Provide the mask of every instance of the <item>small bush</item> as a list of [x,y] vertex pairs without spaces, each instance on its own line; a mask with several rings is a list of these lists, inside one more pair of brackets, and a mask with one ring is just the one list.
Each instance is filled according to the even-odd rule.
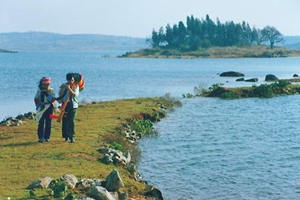
[[259,86],[254,86],[253,89],[253,95],[259,97],[267,97],[265,98],[273,97],[274,95],[272,88],[272,86],[267,84],[262,84]]
[[149,134],[154,132],[153,123],[149,120],[142,120],[134,119],[132,122],[131,126],[133,130],[135,130],[137,132],[145,134]]
[[270,84],[274,87],[284,88],[291,84],[288,80],[280,80],[276,81],[277,82]]
[[220,95],[220,98],[227,99],[234,99],[239,98],[239,96],[233,92],[232,91],[228,91],[223,93]]
[[182,102],[176,98],[175,97],[171,97],[170,93],[166,93],[162,98],[169,102],[170,104],[174,106],[181,107],[182,106]]
[[217,83],[219,84],[214,84],[208,88],[209,90],[209,92],[213,92],[214,91],[220,87],[224,85],[225,84]]
[[195,96],[201,96],[203,94],[208,93],[208,90],[203,87],[200,85],[195,87],[194,86],[194,90]]
[[112,142],[112,143],[108,145],[108,147],[116,150],[123,151],[124,151],[124,149],[122,145],[116,142]]
[[53,180],[50,184],[50,188],[54,193],[54,198],[61,198],[65,197],[65,194],[67,190],[67,184],[60,180]]
[[185,98],[193,98],[195,96],[193,94],[189,93],[185,94],[182,94],[182,97]]

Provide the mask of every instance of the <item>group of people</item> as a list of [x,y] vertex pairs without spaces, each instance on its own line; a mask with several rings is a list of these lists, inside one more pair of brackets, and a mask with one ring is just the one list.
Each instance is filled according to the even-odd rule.
[[[46,142],[50,142],[51,128],[51,122],[54,118],[62,122],[62,137],[67,141],[73,143],[75,142],[75,120],[79,103],[78,97],[80,92],[84,87],[84,82],[81,74],[77,73],[67,73],[66,78],[67,82],[60,86],[59,96],[56,99],[54,91],[51,87],[51,79],[47,77],[43,77],[39,82],[38,89],[34,99],[37,111],[36,115],[36,119],[38,122],[38,141],[41,143]],[[56,101],[62,104],[60,114],[59,116],[53,115],[55,105],[55,101]]]

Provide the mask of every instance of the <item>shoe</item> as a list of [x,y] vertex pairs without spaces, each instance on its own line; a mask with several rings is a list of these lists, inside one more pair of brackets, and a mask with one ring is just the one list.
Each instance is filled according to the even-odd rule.
[[75,138],[71,138],[70,141],[71,143],[75,143]]
[[50,139],[45,139],[46,142],[50,142]]
[[68,136],[67,138],[66,136],[65,141],[68,142],[69,140]]
[[43,143],[44,141],[44,139],[42,138],[38,140],[39,143]]

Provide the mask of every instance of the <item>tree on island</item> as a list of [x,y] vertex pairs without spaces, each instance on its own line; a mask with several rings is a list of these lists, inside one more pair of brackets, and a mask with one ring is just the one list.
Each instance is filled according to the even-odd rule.
[[244,46],[259,45],[265,42],[269,42],[272,49],[275,43],[282,41],[280,32],[273,27],[268,26],[261,30],[254,27],[252,28],[248,23],[244,21],[241,23],[235,23],[232,21],[221,23],[219,19],[215,22],[208,15],[203,19],[196,18],[192,15],[187,17],[186,24],[180,21],[172,26],[168,23],[166,27],[161,27],[157,33],[154,29],[150,40],[149,40],[153,48],[157,48],[178,49],[182,51],[187,51],[196,50],[200,48],[208,48],[212,46],[226,47],[227,46]]
[[268,26],[266,26],[262,31],[261,29],[262,37],[263,41],[269,42],[271,50],[272,48],[273,50],[274,44],[282,42],[283,40],[282,34],[274,27]]

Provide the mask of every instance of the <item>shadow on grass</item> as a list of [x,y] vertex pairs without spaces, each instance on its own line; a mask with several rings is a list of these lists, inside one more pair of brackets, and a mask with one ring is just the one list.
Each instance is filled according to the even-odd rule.
[[26,142],[22,143],[14,143],[8,144],[0,145],[0,149],[2,147],[14,147],[23,146],[27,146],[39,143],[37,142]]

